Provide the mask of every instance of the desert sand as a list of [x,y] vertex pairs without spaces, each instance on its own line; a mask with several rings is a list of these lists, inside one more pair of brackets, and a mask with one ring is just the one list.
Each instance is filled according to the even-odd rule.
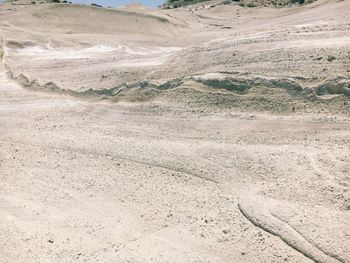
[[113,9],[67,4],[28,4],[23,0],[0,5],[0,263],[35,262],[258,262],[350,262],[350,1],[321,0],[305,5],[293,5],[277,8],[272,6],[242,7],[236,2],[226,5],[213,1],[176,9],[152,10],[136,5]]

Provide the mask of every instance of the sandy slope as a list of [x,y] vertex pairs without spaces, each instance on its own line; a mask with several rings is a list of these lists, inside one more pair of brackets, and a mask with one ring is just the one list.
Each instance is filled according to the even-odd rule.
[[[315,89],[323,83],[330,82],[335,85],[341,80],[345,81],[348,95],[350,93],[349,84],[349,1],[318,1],[313,4],[302,7],[295,6],[288,8],[243,8],[236,4],[211,7],[204,4],[177,10],[144,11],[137,9],[134,13],[130,9],[110,10],[79,6],[60,5],[14,6],[4,7],[0,26],[8,54],[8,62],[15,76],[22,74],[42,84],[49,81],[56,83],[62,89],[85,91],[83,90],[120,87],[123,83],[136,83],[147,80],[156,83],[164,83],[175,79],[203,74],[225,72],[228,78],[244,78],[253,79],[257,77],[285,79],[295,82],[305,88]],[[344,86],[329,91],[335,93],[344,93]],[[30,68],[24,61],[31,61]]]
[[[244,9],[236,5],[211,7],[205,4],[177,10],[152,11],[138,7],[127,7],[117,11],[66,5],[0,6],[0,29],[3,55],[0,67],[0,262],[328,262],[350,262],[350,177],[350,133],[349,98],[346,94],[349,76],[349,1],[319,1],[306,7]],[[326,93],[320,93],[322,83],[326,83]]]

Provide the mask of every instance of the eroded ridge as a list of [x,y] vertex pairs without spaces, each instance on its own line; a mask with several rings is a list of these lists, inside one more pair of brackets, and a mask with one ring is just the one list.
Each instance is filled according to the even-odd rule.
[[300,233],[292,227],[275,216],[271,214],[267,205],[264,199],[255,194],[245,193],[240,196],[239,204],[238,205],[241,212],[246,218],[256,226],[264,230],[269,233],[279,237],[282,240],[288,245],[313,261],[319,263],[333,263],[346,262],[338,256],[332,256],[323,251],[309,241]]

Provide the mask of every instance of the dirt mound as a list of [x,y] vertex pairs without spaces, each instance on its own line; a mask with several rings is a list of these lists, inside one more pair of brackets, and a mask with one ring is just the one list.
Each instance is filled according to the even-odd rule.
[[211,1],[205,0],[169,0],[164,3],[162,7],[166,9],[177,8],[181,7],[194,5],[194,7],[202,5],[208,6],[208,8],[211,8],[222,5],[238,4],[241,6],[249,7],[270,6],[277,7],[288,6],[296,4],[308,4],[312,3],[318,0],[229,0],[219,1],[215,0]]
[[241,0],[239,1],[240,5],[248,7],[268,6],[279,7],[294,5],[310,4],[318,0]]
[[102,34],[106,33],[111,34],[121,33],[146,35],[171,36],[176,33],[175,25],[171,23],[164,17],[132,12],[124,10],[120,10],[103,8],[96,8],[88,6],[78,5],[52,4],[54,5],[45,5],[36,7],[32,6],[20,11],[22,15],[9,22],[14,26],[18,26],[27,30],[31,29],[35,32],[44,32],[49,29],[58,32],[73,34],[95,32]]

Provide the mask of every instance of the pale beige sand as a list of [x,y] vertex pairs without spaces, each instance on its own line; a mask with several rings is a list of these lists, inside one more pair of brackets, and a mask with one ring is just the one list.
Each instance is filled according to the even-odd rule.
[[[210,8],[202,5],[176,10],[148,10],[137,6],[124,8],[118,11],[66,5],[0,6],[1,57],[0,70],[0,262],[251,262],[350,262],[350,101],[346,93],[349,77],[349,1],[318,1],[311,5],[278,9],[266,8],[245,9],[235,5]],[[315,89],[326,81],[335,94],[316,94]],[[248,91],[227,90],[233,86],[249,87]],[[132,84],[148,80],[148,84]]]

